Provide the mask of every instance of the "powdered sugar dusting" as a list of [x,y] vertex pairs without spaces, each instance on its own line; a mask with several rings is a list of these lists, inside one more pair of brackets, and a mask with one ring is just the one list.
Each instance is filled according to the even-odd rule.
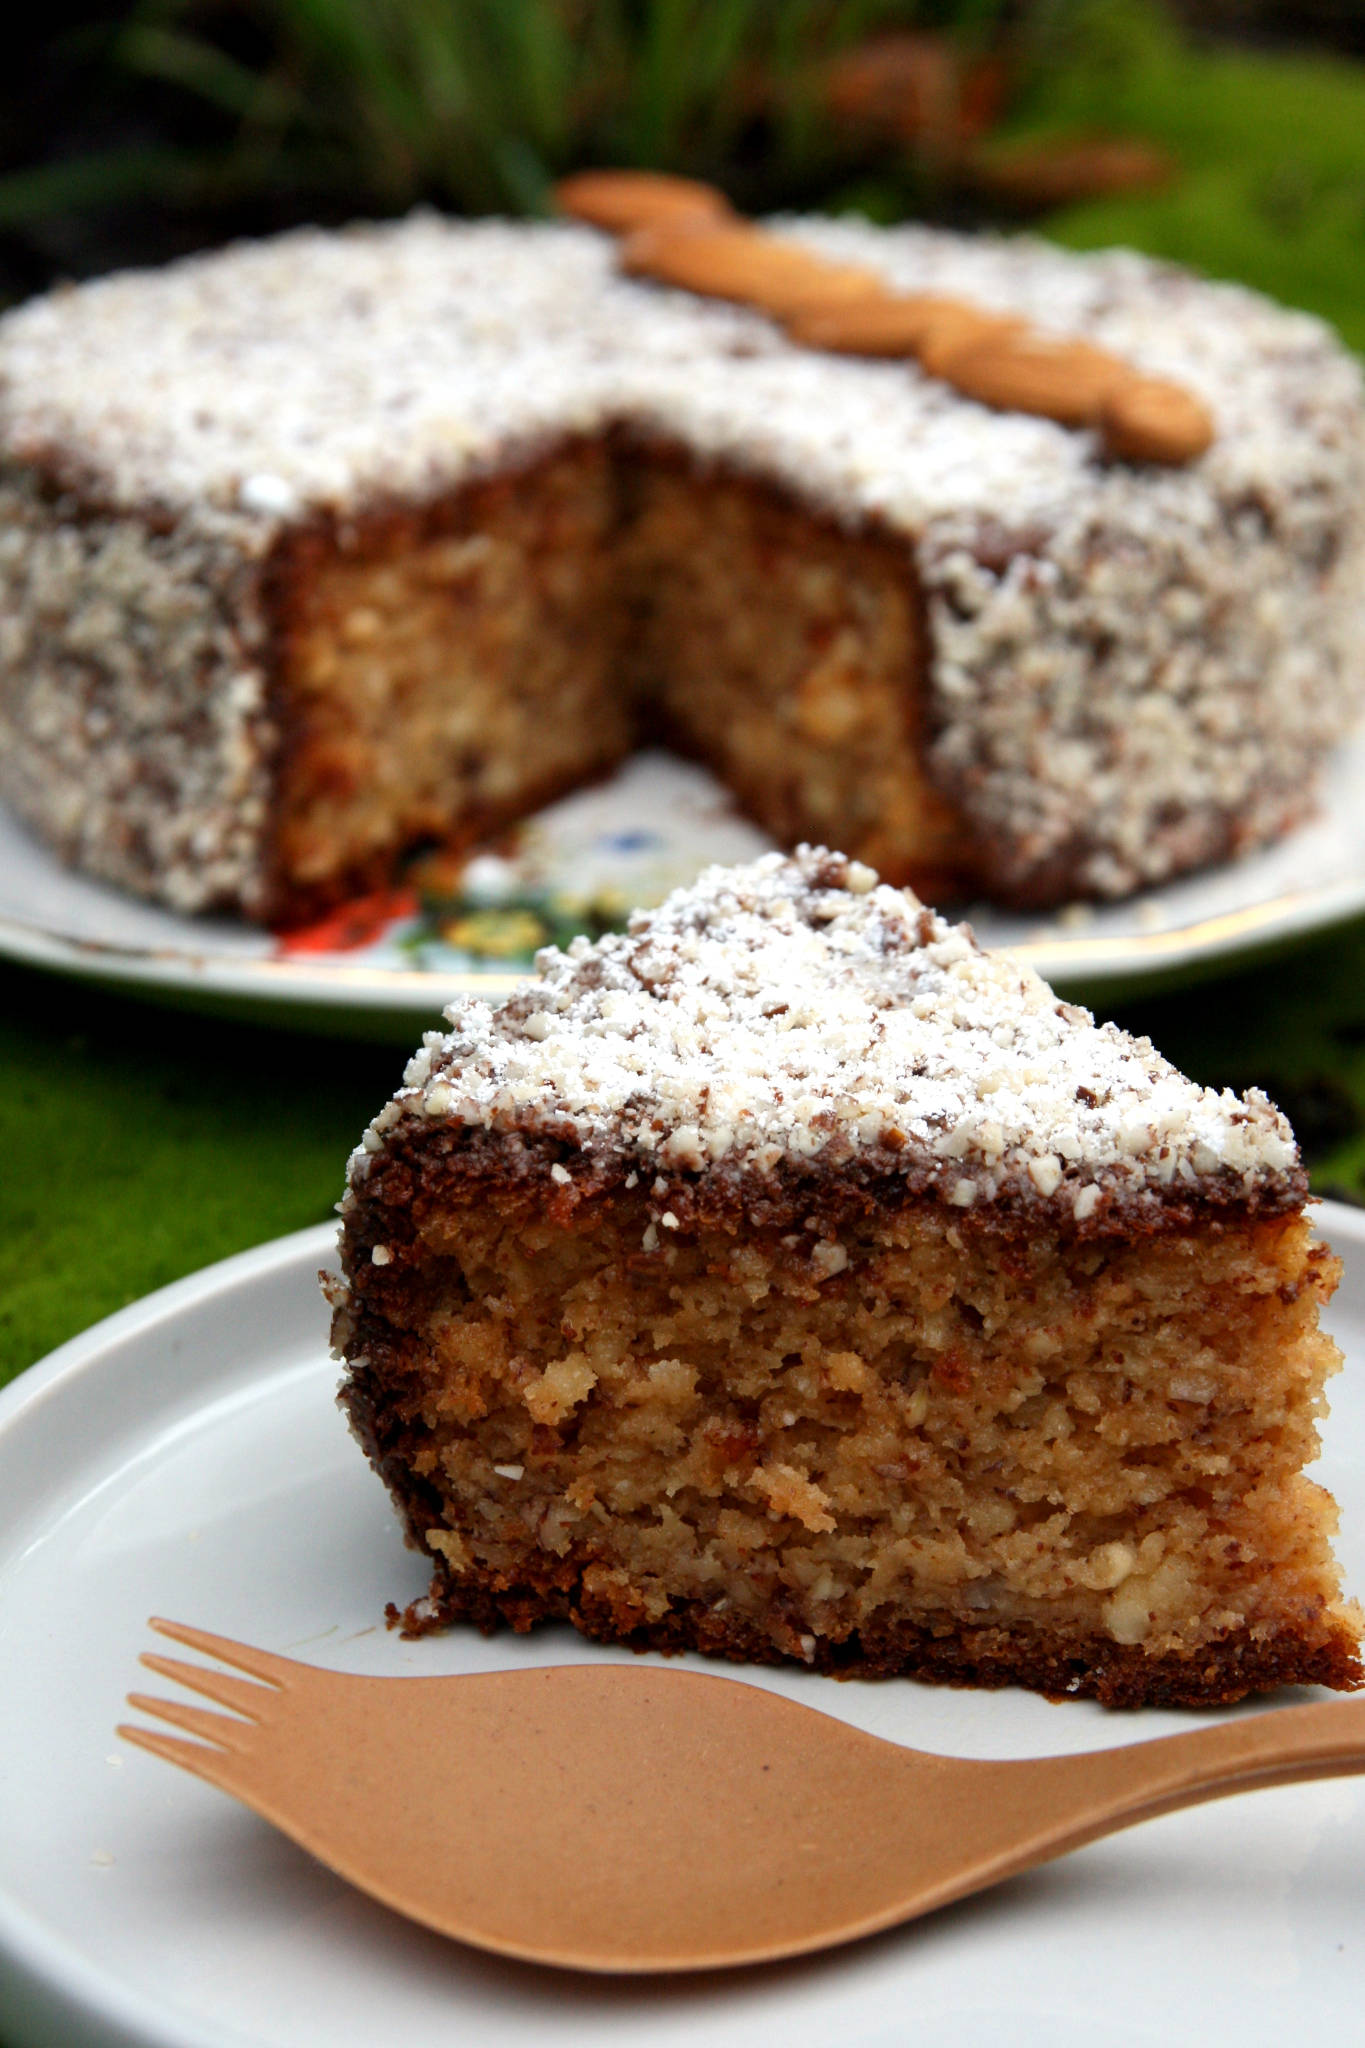
[[[1032,417],[992,413],[907,364],[860,362],[794,347],[763,317],[618,276],[611,241],[582,226],[448,222],[420,213],[401,223],[331,233],[308,229],[141,273],[123,273],[29,302],[0,323],[0,438],[13,456],[70,455],[111,506],[215,506],[272,522],[304,510],[440,490],[522,447],[622,418],[683,438],[689,446],[773,473],[850,519],[872,515],[913,533],[934,517],[987,507],[1003,518],[1057,520],[1096,471],[1094,439]],[[1034,242],[803,218],[778,224],[781,233],[881,271],[892,283],[1022,312],[1042,327],[1090,336],[1150,372],[1184,381],[1216,412],[1220,436],[1199,471],[1221,486],[1270,494],[1337,483],[1356,454],[1343,424],[1359,404],[1359,370],[1318,321],[1124,252],[1080,258]]]
[[1027,965],[979,948],[968,926],[951,924],[843,857],[804,847],[793,860],[773,853],[744,868],[714,868],[621,934],[540,955],[540,977],[498,1011],[470,998],[449,1009],[450,1033],[430,1036],[352,1160],[353,1181],[402,1126],[423,1118],[566,1140],[590,1161],[594,1153],[646,1163],[661,1199],[679,1178],[864,1160],[912,1174],[951,1205],[968,1210],[1009,1192],[1086,1221],[1113,1198],[1188,1191],[1215,1178],[1248,1191],[1291,1171],[1298,1160],[1290,1127],[1262,1095],[1203,1089],[1185,1078],[1149,1045],[1062,1002]]

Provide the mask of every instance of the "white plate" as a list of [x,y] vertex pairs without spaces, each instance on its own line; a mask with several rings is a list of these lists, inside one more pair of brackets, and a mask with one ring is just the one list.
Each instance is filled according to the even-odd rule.
[[[326,1226],[230,1260],[123,1311],[54,1354],[0,1397],[0,2036],[8,2048],[380,2048],[395,2043],[654,2048],[705,2031],[708,2048],[828,2048],[831,2042],[1027,2048],[1198,2040],[1211,2044],[1357,2040],[1365,1971],[1359,1843],[1365,1784],[1349,1779],[1264,1792],[1153,1822],[911,1927],[799,1963],[675,1980],[593,1980],[490,1958],[420,1930],[356,1893],[228,1798],[113,1738],[156,1612],[337,1668],[394,1674],[463,1671],[618,1657],[560,1629],[488,1640],[465,1630],[406,1644],[382,1627],[382,1604],[418,1593],[426,1573],[401,1544],[385,1496],[338,1418],[315,1273],[334,1243]],[[999,1756],[1082,1750],[1189,1725],[1174,1712],[1115,1717],[1087,1703],[1050,1704],[1028,1693],[961,1693],[908,1683],[840,1684],[805,1673],[751,1671],[746,1678],[892,1738],[943,1752]],[[1346,1256],[1346,1278],[1330,1319],[1347,1353],[1321,1470],[1342,1503],[1347,1579],[1365,1584],[1365,1215],[1325,1203],[1321,1229]]]
[[[636,756],[612,781],[556,804],[518,832],[509,858],[483,857],[468,867],[460,885],[467,911],[491,913],[502,944],[515,943],[518,917],[527,930],[521,961],[474,955],[457,942],[461,920],[423,921],[405,913],[379,922],[361,943],[339,950],[286,944],[237,922],[176,916],[67,870],[0,808],[0,955],[199,1006],[269,1011],[280,1021],[410,1038],[462,990],[502,994],[528,966],[538,921],[573,931],[580,909],[653,903],[708,862],[746,860],[772,843],[735,812],[726,793],[701,769],[659,753]],[[1322,929],[1365,909],[1365,738],[1362,732],[1328,766],[1318,818],[1272,849],[1113,906],[1078,905],[1045,920],[978,907],[969,914],[984,944],[1013,946],[1055,984],[1081,992],[1190,970]]]

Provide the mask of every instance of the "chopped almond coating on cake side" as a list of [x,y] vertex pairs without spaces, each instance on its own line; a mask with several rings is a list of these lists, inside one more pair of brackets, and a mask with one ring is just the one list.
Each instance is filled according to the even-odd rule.
[[619,936],[541,956],[541,976],[497,1012],[468,1000],[427,1043],[352,1160],[334,1324],[350,1418],[435,1574],[409,1625],[567,1617],[596,1637],[760,1660],[1089,1694],[1114,1704],[1223,1701],[1281,1683],[1356,1683],[1358,1615],[1343,1602],[1328,1542],[1336,1509],[1305,1476],[1337,1351],[1316,1323],[1339,1269],[1302,1216],[1305,1181],[1288,1125],[1264,1098],[1196,1087],[1151,1049],[1057,999],[1037,976],[839,856],[805,850],[703,878]]

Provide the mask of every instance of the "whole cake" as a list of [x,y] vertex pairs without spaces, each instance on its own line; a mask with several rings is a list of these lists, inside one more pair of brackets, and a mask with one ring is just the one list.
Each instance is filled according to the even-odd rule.
[[[1041,245],[813,219],[771,225],[763,276],[789,286],[817,257],[836,283],[881,278],[904,313],[955,302],[968,328],[1032,334],[1002,385],[985,356],[956,388],[923,344],[917,361],[850,356],[818,304],[789,325],[714,297],[717,263],[752,264],[753,238],[714,221],[712,247],[637,236],[622,260],[612,236],[584,224],[457,223],[421,216],[343,233],[308,231],[50,294],[0,321],[0,794],[74,864],[177,907],[289,922],[388,878],[404,851],[427,841],[471,843],[658,738],[705,760],[775,839],[825,839],[938,897],[979,891],[1020,906],[1122,894],[1275,837],[1311,810],[1314,774],[1359,697],[1365,444],[1359,369],[1319,322],[1123,252],[1079,258]],[[1119,358],[1212,423],[1209,447],[1179,468],[1116,457],[1147,444],[1011,409],[1034,371],[1080,379]]]
[[1329,1544],[1334,1505],[1305,1475],[1337,1350],[1317,1324],[1339,1269],[1304,1217],[1306,1181],[1287,1123],[1264,1097],[1196,1087],[1151,1048],[1057,999],[1035,974],[841,856],[805,849],[707,875],[620,935],[541,955],[539,976],[498,1010],[467,998],[431,1036],[352,1158],[334,1300],[344,1408],[435,1576],[409,1627],[566,1618],[595,1638],[757,1660],[1091,1695],[1110,1704],[1221,1702],[1282,1683],[1358,1684],[1358,1610],[1343,1602]]

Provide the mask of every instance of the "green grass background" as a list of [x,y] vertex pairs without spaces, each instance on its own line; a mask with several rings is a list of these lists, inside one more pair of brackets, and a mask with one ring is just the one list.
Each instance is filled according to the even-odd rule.
[[1353,348],[1365,351],[1365,66],[1319,57],[1241,51],[1189,52],[1161,37],[1114,68],[1108,83],[1088,74],[1049,105],[1048,128],[1093,124],[1147,136],[1171,149],[1182,172],[1165,191],[1089,203],[1052,217],[1048,233],[1076,249],[1124,243],[1254,286],[1333,321]]
[[405,1055],[395,1047],[309,1037],[144,1005],[65,979],[13,968],[0,973],[0,1381],[90,1323],[161,1285],[232,1252],[327,1217],[339,1197],[347,1152],[400,1078]]

